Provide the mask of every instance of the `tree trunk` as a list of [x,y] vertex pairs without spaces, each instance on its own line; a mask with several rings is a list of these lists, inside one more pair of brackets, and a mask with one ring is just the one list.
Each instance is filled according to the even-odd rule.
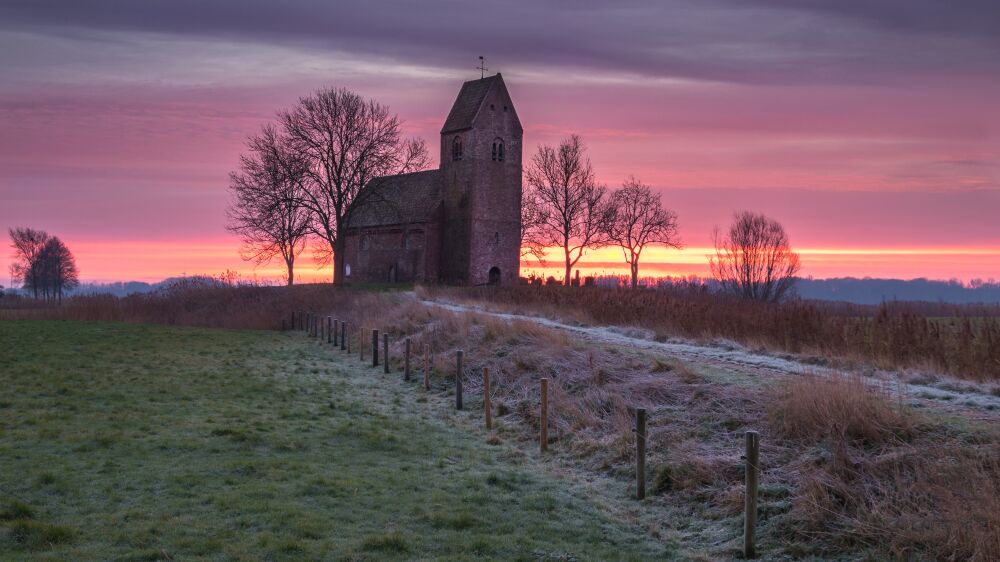
[[287,275],[287,285],[292,286],[294,282],[294,259],[286,259]]
[[337,234],[337,238],[332,247],[334,253],[333,260],[333,275],[332,282],[338,285],[343,284],[346,278],[346,266],[344,258],[346,243],[344,234],[342,232]]
[[637,259],[633,259],[630,265],[631,275],[631,285],[633,289],[637,287],[638,275],[638,263]]
[[570,256],[570,251],[564,247],[565,257],[565,269],[564,286],[571,286],[571,270],[572,268]]

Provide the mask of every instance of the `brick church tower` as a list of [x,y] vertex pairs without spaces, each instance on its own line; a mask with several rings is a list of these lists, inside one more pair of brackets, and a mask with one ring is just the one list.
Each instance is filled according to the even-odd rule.
[[520,206],[522,191],[522,146],[523,130],[501,74],[464,83],[441,131],[440,169],[442,186],[442,236],[440,278],[444,283],[474,285],[492,283],[512,284],[518,281],[520,256]]
[[464,83],[442,128],[439,169],[376,178],[366,185],[359,197],[368,202],[352,212],[345,239],[345,272],[349,281],[378,282],[436,282],[459,285],[515,284],[519,277],[522,179],[522,143],[523,131],[501,74]]

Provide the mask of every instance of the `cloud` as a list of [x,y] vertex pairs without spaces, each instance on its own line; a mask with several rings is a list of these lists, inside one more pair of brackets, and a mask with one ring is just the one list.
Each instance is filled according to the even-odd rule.
[[80,2],[73,0],[14,0],[0,6],[0,26],[8,31],[32,30],[83,38],[99,32],[148,33],[199,40],[246,42],[311,48],[398,60],[427,67],[472,70],[476,55],[484,54],[497,69],[574,68],[602,74],[749,83],[859,83],[904,80],[926,71],[949,74],[997,69],[1000,58],[1000,11],[991,0],[962,0],[948,3],[923,0],[876,2],[863,1],[773,0],[752,4],[735,0],[628,0],[620,2],[519,2],[499,0],[485,4],[451,1],[428,2],[339,0],[335,3],[319,0],[275,2],[261,0],[219,1],[175,0]]

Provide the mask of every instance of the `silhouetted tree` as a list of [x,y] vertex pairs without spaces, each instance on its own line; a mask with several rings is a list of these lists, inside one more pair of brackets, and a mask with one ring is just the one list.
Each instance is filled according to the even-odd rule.
[[78,272],[74,257],[67,246],[57,237],[50,237],[36,254],[29,269],[28,277],[33,285],[32,289],[36,295],[40,293],[45,300],[56,300],[61,301],[65,291],[70,290],[79,285]]
[[292,149],[289,142],[272,126],[266,125],[259,134],[251,136],[247,141],[248,153],[241,156],[239,170],[230,174],[230,191],[233,199],[227,212],[229,230],[240,235],[243,243],[241,254],[244,259],[260,265],[268,263],[278,256],[284,261],[287,273],[287,285],[293,285],[295,260],[304,248],[309,233],[311,213],[300,203],[304,196],[304,185],[309,163],[303,155]]
[[307,159],[309,165],[301,204],[312,213],[310,231],[325,242],[319,256],[325,261],[332,259],[334,264],[333,281],[338,284],[344,277],[343,254],[346,230],[352,213],[364,203],[358,199],[359,192],[372,178],[421,170],[427,166],[428,156],[424,141],[417,139],[404,139],[401,134],[401,120],[385,106],[345,89],[324,89],[301,99],[293,109],[279,113],[280,122],[292,148]]
[[572,269],[588,248],[597,248],[608,244],[608,224],[612,215],[605,198],[606,188],[597,183],[590,161],[586,156],[583,141],[577,134],[561,141],[558,147],[540,146],[528,168],[526,176],[528,185],[527,197],[538,205],[541,215],[537,231],[529,243],[545,246],[559,246],[563,249],[565,269],[564,284],[568,286],[571,282]]
[[800,267],[798,255],[792,251],[788,238],[783,228],[778,222],[763,215],[747,211],[735,213],[733,223],[724,237],[717,227],[714,233],[715,256],[710,259],[710,267],[712,274],[723,290],[747,299],[769,302],[776,302],[785,297],[794,286],[795,276]]
[[638,270],[640,255],[647,244],[661,244],[675,248],[681,248],[676,212],[663,208],[660,194],[654,194],[649,187],[634,177],[629,177],[623,184],[622,188],[613,192],[610,201],[613,217],[609,224],[609,238],[622,249],[626,263],[630,264],[631,286],[635,288],[638,282]]
[[38,298],[38,286],[32,276],[32,265],[35,261],[38,254],[50,238],[46,232],[23,227],[16,227],[7,229],[11,240],[11,246],[14,250],[14,260],[10,267],[10,273],[14,283],[21,283],[24,288],[32,291],[34,298]]
[[520,245],[522,257],[533,256],[539,263],[544,264],[545,245],[543,242],[542,229],[547,218],[547,212],[542,206],[533,192],[527,190],[522,194],[521,205],[521,241]]

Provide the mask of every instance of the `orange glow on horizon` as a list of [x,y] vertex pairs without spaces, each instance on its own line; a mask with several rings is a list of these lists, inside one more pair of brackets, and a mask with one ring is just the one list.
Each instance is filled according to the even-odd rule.
[[[139,281],[154,282],[170,277],[186,275],[219,275],[228,270],[237,272],[242,278],[274,283],[283,283],[284,268],[280,259],[260,268],[241,259],[238,253],[238,241],[221,237],[215,240],[153,241],[123,241],[95,240],[71,242],[83,282]],[[828,277],[856,277],[958,279],[963,281],[991,277],[990,272],[1000,270],[1000,247],[883,247],[857,248],[809,247],[797,249],[802,262],[801,276]],[[640,263],[640,277],[708,276],[708,258],[714,251],[708,247],[689,247],[679,250],[651,246],[644,253]],[[581,275],[628,275],[628,267],[620,250],[614,246],[587,252],[577,265]],[[564,272],[559,248],[548,249],[543,266],[530,257],[522,261],[521,275],[551,276],[561,280]],[[297,282],[329,282],[332,266],[317,267],[307,250],[299,259],[295,273]],[[0,258],[0,267],[9,268],[9,255]]]

